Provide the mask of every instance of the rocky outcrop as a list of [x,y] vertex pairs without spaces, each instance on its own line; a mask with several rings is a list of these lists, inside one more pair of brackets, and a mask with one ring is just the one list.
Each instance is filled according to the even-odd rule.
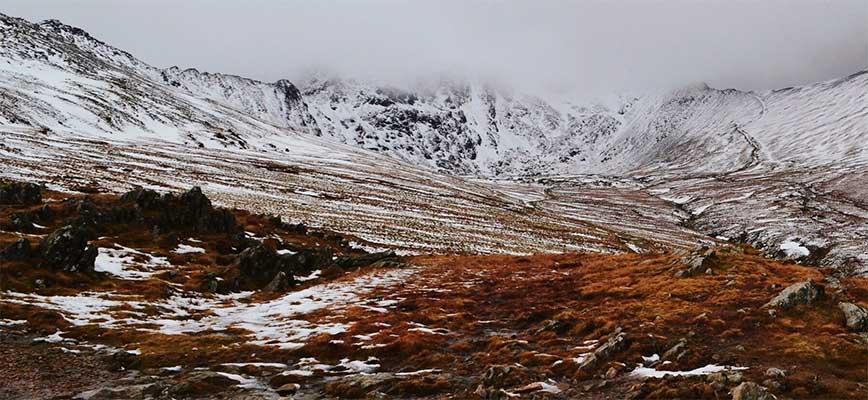
[[151,217],[156,226],[164,230],[175,229],[186,230],[198,232],[234,232],[238,230],[237,222],[229,210],[214,208],[210,200],[204,195],[199,187],[195,187],[177,197],[172,194],[165,194],[161,195],[152,190],[137,187],[121,196],[121,203],[134,205],[145,212],[145,217]]
[[764,306],[767,307],[785,309],[798,305],[808,305],[813,303],[824,296],[824,286],[816,284],[813,281],[809,280],[807,281],[795,284],[788,287],[781,292],[768,303]]
[[31,205],[42,203],[42,187],[33,183],[21,182],[0,182],[0,204]]
[[40,244],[40,249],[43,259],[43,265],[50,268],[70,272],[92,272],[94,268],[94,262],[98,253],[97,248],[89,244],[89,240],[95,237],[94,233],[89,229],[81,225],[67,225],[49,234]]
[[844,315],[845,325],[850,329],[856,332],[868,332],[868,310],[853,303],[845,302],[838,303],[838,305]]

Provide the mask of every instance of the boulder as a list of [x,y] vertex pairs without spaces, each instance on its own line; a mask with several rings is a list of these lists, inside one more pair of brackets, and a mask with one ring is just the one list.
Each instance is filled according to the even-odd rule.
[[689,255],[682,259],[682,263],[686,266],[686,269],[679,271],[674,275],[677,277],[689,277],[720,267],[720,260],[715,251],[704,246],[703,247],[690,253]]
[[279,271],[268,285],[265,286],[262,290],[266,292],[282,292],[286,290],[293,285],[287,276],[285,272]]
[[235,386],[238,382],[221,374],[211,371],[194,371],[184,376],[177,384],[170,388],[169,392],[174,396],[187,397],[195,397],[222,392]]
[[731,390],[732,400],[773,400],[777,398],[773,395],[764,387],[752,382],[743,382]]
[[0,182],[0,204],[23,205],[32,205],[41,203],[42,199],[42,187],[33,183],[19,182]]
[[21,238],[16,242],[9,246],[0,253],[0,260],[22,260],[28,258],[32,255],[32,251],[30,243],[26,238]]
[[400,378],[391,373],[384,373],[363,374],[351,375],[337,379],[325,385],[325,393],[342,398],[361,398],[380,387],[382,387],[400,379]]
[[43,259],[43,265],[55,269],[70,272],[92,272],[94,268],[94,262],[98,253],[97,248],[87,243],[94,237],[93,232],[81,225],[67,225],[53,232],[43,239],[40,245],[40,249]]
[[823,297],[824,293],[824,287],[814,283],[811,279],[807,281],[795,284],[788,287],[781,292],[763,307],[769,307],[785,309],[798,305],[807,305],[812,304],[819,299]]
[[628,343],[626,333],[619,327],[609,335],[608,339],[604,344],[599,347],[579,365],[579,370],[589,370],[595,368],[600,363],[610,358],[612,354],[619,352],[625,349]]
[[868,310],[853,303],[845,302],[838,303],[838,305],[844,315],[845,321],[845,325],[850,329],[856,332],[864,332],[868,331]]

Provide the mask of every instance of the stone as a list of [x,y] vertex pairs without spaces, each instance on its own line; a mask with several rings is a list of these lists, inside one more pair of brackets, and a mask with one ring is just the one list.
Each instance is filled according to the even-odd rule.
[[628,343],[626,333],[619,327],[610,334],[606,342],[599,347],[579,365],[579,370],[589,370],[597,366],[601,362],[606,360],[611,357],[612,354],[619,352],[626,348]]
[[674,276],[681,278],[694,276],[701,273],[712,274],[714,268],[720,267],[720,260],[715,251],[705,246],[693,251],[681,261],[686,267],[686,269],[678,271]]
[[270,283],[263,288],[263,291],[268,292],[280,292],[284,291],[290,287],[291,283],[288,278],[285,272],[279,271],[275,276]]
[[0,254],[0,260],[22,260],[31,257],[32,253],[32,249],[29,241],[25,238],[22,238],[17,241],[3,250]]
[[274,391],[280,395],[284,396],[293,394],[299,390],[301,386],[299,384],[295,383],[290,383],[282,385]]
[[345,376],[329,383],[325,387],[325,393],[336,396],[340,398],[360,398],[371,392],[400,378],[391,373],[373,373],[371,374],[362,374]]
[[824,296],[824,287],[815,283],[811,280],[807,280],[790,286],[783,290],[768,303],[764,307],[771,307],[785,309],[798,305],[809,305],[813,303]]
[[786,379],[786,372],[778,368],[770,367],[772,368],[768,368],[765,372],[765,376],[776,379]]
[[0,204],[19,205],[33,205],[41,203],[42,199],[42,187],[33,183],[19,182],[0,182]]
[[731,390],[732,400],[773,400],[777,398],[773,395],[764,387],[752,382],[743,382]]
[[856,332],[864,332],[868,331],[868,310],[853,303],[845,302],[838,303],[838,305],[844,315],[846,327]]
[[687,342],[686,339],[681,339],[678,343],[668,350],[661,356],[660,361],[671,361],[679,359],[687,350],[686,349]]
[[194,371],[182,377],[178,383],[170,388],[169,391],[172,395],[184,397],[192,397],[222,392],[237,385],[237,381],[215,372],[211,371]]
[[96,247],[89,245],[89,241],[95,236],[92,231],[80,225],[67,225],[53,232],[43,239],[40,245],[40,249],[43,259],[43,265],[53,269],[69,272],[93,272],[94,264],[98,252]]

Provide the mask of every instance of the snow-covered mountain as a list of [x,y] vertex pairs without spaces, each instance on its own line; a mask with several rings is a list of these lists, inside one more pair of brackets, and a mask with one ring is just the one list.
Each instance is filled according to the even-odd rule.
[[313,78],[296,85],[286,80],[268,83],[231,75],[176,68],[158,69],[77,29],[53,20],[37,24],[5,16],[0,19],[3,28],[0,71],[0,117],[7,122],[21,122],[51,128],[78,128],[112,135],[149,136],[201,146],[270,148],[267,136],[299,134],[313,135],[382,153],[448,173],[492,176],[583,173],[622,174],[640,169],[676,168],[693,172],[727,172],[759,161],[790,161],[814,163],[842,159],[866,159],[868,74],[862,73],[831,82],[762,93],[713,89],[701,84],[666,93],[637,96],[618,96],[600,103],[583,103],[559,96],[538,97],[472,81],[435,81],[409,88],[398,88],[338,78]]
[[[0,15],[0,164],[7,168],[0,176],[42,179],[50,175],[64,176],[56,185],[82,184],[89,179],[117,185],[117,159],[93,152],[104,147],[128,149],[163,146],[171,159],[193,149],[198,156],[249,163],[230,183],[224,180],[230,163],[198,170],[194,159],[183,164],[197,171],[184,178],[225,194],[225,203],[261,204],[260,211],[292,211],[306,220],[363,236],[373,243],[414,243],[406,248],[529,251],[646,249],[656,242],[686,246],[700,237],[749,243],[776,257],[783,246],[801,245],[813,257],[802,261],[827,265],[855,265],[856,270],[868,271],[868,209],[863,198],[868,176],[868,72],[826,82],[760,93],[714,89],[700,83],[669,92],[622,96],[589,103],[562,96],[536,96],[474,81],[438,80],[401,88],[335,77],[269,83],[230,75],[152,66],[77,29],[56,21],[37,23]],[[262,181],[260,160],[313,166],[313,174],[303,187],[288,187],[288,177]],[[177,186],[180,170],[146,155],[134,165],[147,164],[152,175],[140,182],[160,188]],[[336,191],[334,178],[347,198],[317,198],[315,207],[297,208],[289,193]],[[455,193],[419,195],[441,180],[446,187],[468,195],[453,214],[444,214],[444,201]],[[581,221],[564,229],[547,226],[528,227],[529,221],[556,221],[567,217]],[[360,171],[364,165],[366,182],[333,176],[336,169]],[[83,174],[74,164],[45,166],[67,158],[94,170]],[[549,243],[552,228],[567,236],[557,243]],[[376,224],[370,224],[371,211],[386,207]],[[434,239],[417,237],[438,232],[444,225],[451,228]],[[508,212],[494,224],[491,216],[503,207]],[[381,177],[395,175],[398,186]],[[478,197],[481,184],[491,193]],[[400,199],[387,203],[385,192]],[[373,185],[379,188],[376,194],[365,194]],[[414,204],[410,219],[403,210]],[[295,169],[286,174],[300,180]],[[475,222],[467,228],[468,212]],[[324,208],[336,211],[324,218]]]

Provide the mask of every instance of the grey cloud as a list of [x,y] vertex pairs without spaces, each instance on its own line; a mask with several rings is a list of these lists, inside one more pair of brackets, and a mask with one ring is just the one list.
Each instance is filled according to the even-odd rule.
[[237,74],[270,81],[286,77],[293,79],[313,69],[325,69],[339,74],[396,82],[439,75],[477,76],[521,87],[573,90],[594,93],[676,86],[702,80],[714,86],[761,90],[834,78],[868,68],[868,0],[809,1],[805,0],[733,0],[511,1],[394,1],[380,0],[338,1],[224,1],[6,0],[1,12],[34,20],[56,18],[79,27],[159,67],[174,65]]

